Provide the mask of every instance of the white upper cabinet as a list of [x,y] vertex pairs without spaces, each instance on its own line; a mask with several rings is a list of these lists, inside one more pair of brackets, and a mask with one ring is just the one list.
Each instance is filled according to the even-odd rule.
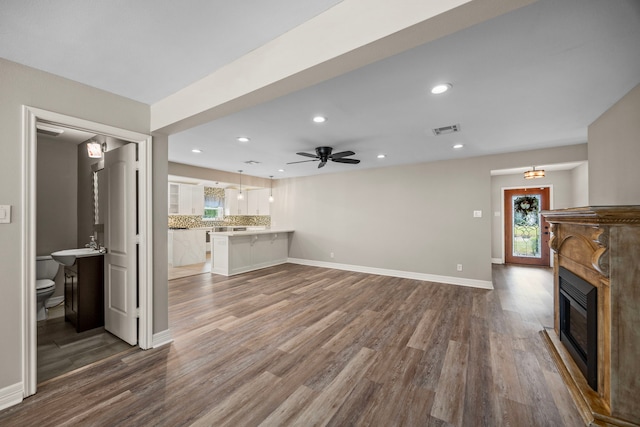
[[168,213],[174,215],[195,215],[204,216],[204,185],[198,185],[182,184],[174,183],[169,183],[168,194]]
[[247,207],[248,215],[270,215],[270,202],[269,204],[270,189],[266,188],[258,189],[247,191],[248,206]]
[[224,204],[225,216],[234,215],[247,215],[247,191],[243,191],[243,196],[244,196],[242,200],[238,200],[238,196],[239,192],[237,189],[225,189],[225,200]]

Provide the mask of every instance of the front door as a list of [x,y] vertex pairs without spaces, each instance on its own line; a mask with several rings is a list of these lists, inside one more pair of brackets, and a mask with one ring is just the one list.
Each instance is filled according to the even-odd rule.
[[542,188],[528,188],[508,190],[504,190],[505,234],[505,262],[510,263],[546,266],[550,266],[549,235],[549,225],[540,214],[540,210],[549,210],[549,187]]
[[136,144],[128,144],[105,153],[105,171],[107,180],[107,215],[105,223],[105,241],[107,252],[105,259],[105,329],[131,345],[135,345],[137,341],[137,246],[136,238],[137,222]]

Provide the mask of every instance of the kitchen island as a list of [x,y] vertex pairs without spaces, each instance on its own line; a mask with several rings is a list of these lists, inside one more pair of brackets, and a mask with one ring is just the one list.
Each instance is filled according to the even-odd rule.
[[224,232],[210,232],[212,251],[211,273],[229,276],[276,265],[287,262],[290,236],[295,230],[283,229],[278,230],[272,229],[263,230],[236,231]]
[[168,263],[169,267],[176,267],[206,262],[206,230],[200,229],[168,229]]

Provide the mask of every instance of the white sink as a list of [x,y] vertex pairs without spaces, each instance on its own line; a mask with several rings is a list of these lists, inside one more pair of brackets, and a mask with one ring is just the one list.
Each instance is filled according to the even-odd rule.
[[77,258],[87,257],[92,256],[103,255],[103,253],[98,250],[89,248],[80,248],[76,249],[70,249],[53,252],[51,255],[54,260],[63,265],[67,266],[71,266],[75,264]]

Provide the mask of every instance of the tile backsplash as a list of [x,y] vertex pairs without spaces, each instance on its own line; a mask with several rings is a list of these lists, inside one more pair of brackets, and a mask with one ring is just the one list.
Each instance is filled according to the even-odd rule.
[[194,215],[168,215],[168,228],[198,228],[205,227],[228,226],[263,226],[270,227],[270,216],[247,216],[243,215],[235,216],[225,216],[224,220],[220,221],[203,220],[202,216]]

